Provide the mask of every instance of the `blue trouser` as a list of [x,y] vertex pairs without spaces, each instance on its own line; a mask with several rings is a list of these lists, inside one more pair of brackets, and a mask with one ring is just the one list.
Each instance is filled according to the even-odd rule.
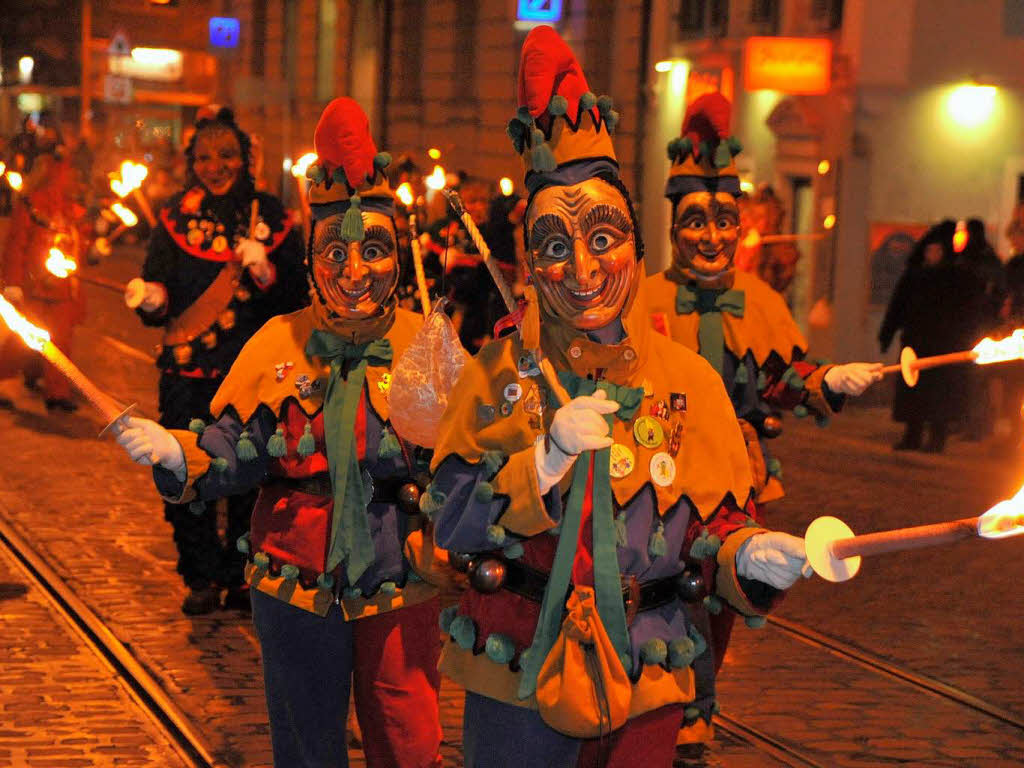
[[544,723],[537,711],[508,704],[467,691],[465,699],[463,732],[465,768],[529,768],[535,766],[550,768],[575,768],[582,744],[580,740],[559,733]]

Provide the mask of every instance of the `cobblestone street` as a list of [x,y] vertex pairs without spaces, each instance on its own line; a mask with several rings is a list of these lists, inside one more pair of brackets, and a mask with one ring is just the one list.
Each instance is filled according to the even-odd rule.
[[[185,591],[174,570],[175,550],[148,472],[133,466],[110,438],[96,438],[103,423],[85,404],[73,417],[52,417],[19,380],[0,381],[0,394],[14,403],[0,412],[0,511],[143,664],[190,719],[219,759],[230,766],[269,766],[270,749],[257,643],[246,614],[226,612],[189,619],[178,610]],[[1001,542],[973,542],[865,559],[858,577],[838,586],[814,577],[796,585],[776,613],[894,666],[941,682],[1024,720],[1024,679],[1020,639],[1022,542],[1013,539]],[[738,627],[719,683],[722,712],[827,766],[1006,766],[1024,764],[1024,728],[869,668],[770,624],[760,631]],[[898,430],[882,407],[861,407],[836,416],[826,431],[790,417],[775,447],[783,462],[788,496],[769,510],[769,525],[798,535],[818,515],[835,514],[859,533],[976,515],[1015,492],[1024,477],[1020,453],[953,439],[945,456],[891,452]],[[0,766],[185,765],[154,724],[11,561],[0,553],[0,707],[6,716],[0,730]],[[155,417],[156,371],[145,358],[154,341],[112,292],[89,288],[90,320],[78,330],[71,356],[96,383],[124,402],[138,401],[143,414]],[[681,751],[676,765],[748,768],[781,764],[741,739],[722,733],[707,752]],[[461,692],[446,682],[442,699],[446,765],[461,766]],[[125,280],[137,272],[138,252],[126,249],[101,268],[108,279]],[[359,750],[352,750],[352,765],[363,766]]]

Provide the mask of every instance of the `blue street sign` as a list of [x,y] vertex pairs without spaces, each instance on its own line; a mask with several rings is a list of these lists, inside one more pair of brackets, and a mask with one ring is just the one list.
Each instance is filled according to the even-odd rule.
[[209,42],[212,47],[225,48],[236,48],[239,42],[240,28],[239,18],[229,17],[211,17],[209,21]]
[[540,23],[555,23],[561,20],[563,0],[518,0],[517,15],[517,21]]

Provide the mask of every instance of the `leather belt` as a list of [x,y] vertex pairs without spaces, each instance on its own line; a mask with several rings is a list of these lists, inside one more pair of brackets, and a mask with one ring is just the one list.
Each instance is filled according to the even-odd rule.
[[[680,599],[675,583],[675,576],[643,583],[638,583],[635,576],[623,577],[622,596],[626,612],[627,622],[631,623],[637,613],[662,607]],[[542,602],[549,575],[513,560],[505,560],[506,574],[503,588],[537,603]],[[565,599],[572,593],[574,585],[570,584]]]

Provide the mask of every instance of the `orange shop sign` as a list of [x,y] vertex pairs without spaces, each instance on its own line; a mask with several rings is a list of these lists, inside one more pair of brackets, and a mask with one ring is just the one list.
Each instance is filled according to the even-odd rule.
[[830,39],[819,38],[771,37],[751,37],[746,40],[744,77],[746,90],[771,89],[793,94],[820,94],[829,92],[831,77],[832,43]]

